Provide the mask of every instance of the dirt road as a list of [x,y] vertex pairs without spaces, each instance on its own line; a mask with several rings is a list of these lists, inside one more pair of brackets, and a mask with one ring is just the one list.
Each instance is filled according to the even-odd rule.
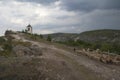
[[[28,40],[23,37],[18,36],[25,42],[29,42],[33,44],[31,45],[35,45],[38,46],[42,49],[43,55],[41,57],[37,57],[43,59],[44,59],[44,69],[38,67],[38,71],[40,69],[42,69],[44,73],[45,72],[51,77],[56,77],[56,80],[120,80],[120,66],[114,65],[110,65],[102,63],[98,61],[93,60],[85,56],[81,55],[76,55],[76,53],[69,51],[65,49],[61,49],[54,45],[45,43],[39,42]],[[16,39],[18,39],[17,37]],[[47,80],[49,80],[48,78]]]

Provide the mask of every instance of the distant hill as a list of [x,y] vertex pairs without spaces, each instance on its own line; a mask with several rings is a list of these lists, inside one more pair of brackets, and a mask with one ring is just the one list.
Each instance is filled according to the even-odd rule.
[[80,40],[82,40],[88,42],[108,42],[113,43],[117,42],[120,43],[120,30],[96,30],[92,31],[89,31],[81,33],[77,38]]
[[79,34],[66,33],[53,33],[55,34],[50,34],[44,35],[44,38],[47,38],[47,36],[51,36],[52,40],[53,41],[55,41],[60,42],[58,41],[63,42],[70,40],[74,40],[77,36],[78,37]]
[[116,42],[120,43],[120,30],[96,30],[92,31],[87,31],[79,34],[75,34],[74,32],[74,34],[70,33],[57,33],[45,35],[44,37],[47,37],[48,35],[51,36],[53,41],[61,41],[62,42],[72,40],[76,41],[77,40],[81,40],[87,42],[108,42],[112,43]]

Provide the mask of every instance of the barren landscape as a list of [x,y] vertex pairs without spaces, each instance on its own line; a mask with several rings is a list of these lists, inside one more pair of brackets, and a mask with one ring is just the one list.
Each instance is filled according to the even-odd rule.
[[10,36],[14,37],[14,40],[17,41],[27,42],[31,43],[34,48],[31,49],[35,50],[33,49],[40,49],[38,50],[42,52],[41,53],[37,52],[36,54],[37,55],[28,53],[21,55],[17,55],[18,54],[20,54],[19,50],[22,51],[21,47],[20,49],[19,47],[16,52],[17,57],[11,57],[7,58],[3,57],[0,58],[0,79],[3,80],[42,80],[119,80],[120,78],[120,70],[119,65],[107,64],[97,61],[86,56],[81,54],[77,55],[79,54],[75,52],[74,51],[61,48],[57,45],[51,44],[53,43],[47,44],[49,43],[35,41],[28,39],[26,39],[23,33],[18,33],[16,34],[11,34]]

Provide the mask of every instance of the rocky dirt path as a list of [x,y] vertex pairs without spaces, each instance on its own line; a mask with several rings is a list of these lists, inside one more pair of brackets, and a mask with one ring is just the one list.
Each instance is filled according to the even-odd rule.
[[[71,52],[61,49],[58,48],[53,45],[49,45],[42,43],[31,42],[34,44],[38,45],[43,48],[48,50],[45,51],[45,52],[44,56],[49,58],[52,59],[56,60],[61,59],[66,62],[70,63],[71,67],[72,68],[76,71],[74,72],[77,73],[77,76],[81,76],[78,74],[83,74],[82,77],[84,74],[84,78],[86,76],[90,77],[93,76],[95,77],[96,76],[100,78],[105,78],[107,80],[120,80],[120,66],[112,65],[105,64],[97,61],[95,61],[85,56],[81,55],[79,56],[72,52]],[[81,69],[83,70],[81,73]],[[92,72],[92,76],[91,74]]]
[[[68,51],[64,49],[57,48],[55,45],[51,45],[44,43],[28,40],[22,37],[19,38],[26,42],[30,42],[33,44],[31,45],[36,45],[40,47],[41,49],[42,47],[43,52],[43,56],[39,57],[45,59],[51,62],[48,63],[53,63],[49,65],[52,66],[54,66],[55,69],[53,69],[49,68],[52,70],[56,70],[54,73],[54,71],[49,74],[55,74],[56,74],[59,79],[57,80],[68,80],[66,79],[71,80],[120,80],[120,66],[114,65],[110,65],[106,64],[96,61],[93,60],[85,56],[81,55],[77,55],[73,52]],[[17,37],[16,39],[18,39]],[[49,71],[47,72],[49,73]]]

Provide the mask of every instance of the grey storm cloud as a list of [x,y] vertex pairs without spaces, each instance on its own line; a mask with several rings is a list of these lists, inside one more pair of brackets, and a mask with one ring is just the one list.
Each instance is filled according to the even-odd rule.
[[120,9],[120,0],[61,0],[62,2],[63,7],[69,10],[83,11],[92,11],[98,9]]
[[40,3],[41,4],[48,5],[57,1],[61,1],[61,7],[64,9],[78,11],[92,11],[98,9],[120,9],[120,0],[18,0],[16,1],[29,2]]
[[59,0],[17,0],[15,1],[27,2],[31,2],[43,4],[47,5],[48,4],[58,1]]

